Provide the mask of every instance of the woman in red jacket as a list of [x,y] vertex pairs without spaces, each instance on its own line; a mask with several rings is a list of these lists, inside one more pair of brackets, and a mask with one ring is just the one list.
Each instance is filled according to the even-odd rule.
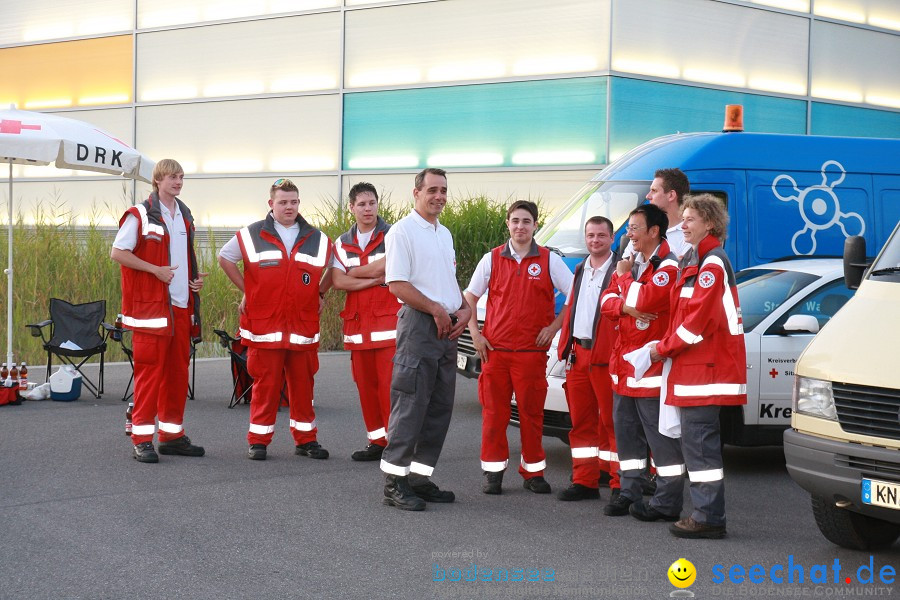
[[672,291],[672,319],[667,333],[651,351],[652,360],[672,359],[666,381],[666,404],[680,408],[682,446],[694,510],[690,516],[671,525],[670,532],[677,537],[718,539],[726,535],[723,465],[720,438],[719,413],[721,406],[746,404],[746,361],[741,314],[732,266],[722,246],[728,227],[728,212],[720,200],[708,193],[685,200],[682,227],[686,240],[692,247],[681,260],[679,276]]

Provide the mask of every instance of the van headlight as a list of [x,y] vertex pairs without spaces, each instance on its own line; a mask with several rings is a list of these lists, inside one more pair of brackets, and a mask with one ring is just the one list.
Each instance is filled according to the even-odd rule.
[[555,377],[565,379],[566,377],[566,361],[556,360],[555,353],[555,348],[553,348],[554,352],[554,356],[550,359],[554,362],[548,372],[548,377]]
[[831,382],[796,375],[792,401],[794,411],[803,414],[836,421],[837,415]]

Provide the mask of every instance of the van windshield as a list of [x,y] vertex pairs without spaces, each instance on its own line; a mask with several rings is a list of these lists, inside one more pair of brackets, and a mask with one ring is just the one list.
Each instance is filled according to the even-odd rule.
[[557,249],[565,256],[584,256],[588,254],[584,240],[584,228],[586,220],[593,215],[605,216],[612,221],[616,231],[626,221],[630,212],[644,201],[650,186],[650,181],[612,182],[593,181],[581,189],[541,230],[536,236],[537,243]]
[[817,276],[805,272],[767,269],[747,269],[736,274],[737,289],[739,297],[744,331],[750,331],[783,303],[816,280]]
[[877,258],[868,273],[868,278],[878,281],[900,282],[900,227],[898,227],[886,243],[882,252]]

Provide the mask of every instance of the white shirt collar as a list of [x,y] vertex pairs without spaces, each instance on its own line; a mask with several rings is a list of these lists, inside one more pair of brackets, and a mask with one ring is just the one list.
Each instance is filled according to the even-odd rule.
[[434,224],[431,223],[423,217],[414,209],[411,214],[415,222],[422,228],[426,228],[430,227],[436,230],[440,224],[439,220]]

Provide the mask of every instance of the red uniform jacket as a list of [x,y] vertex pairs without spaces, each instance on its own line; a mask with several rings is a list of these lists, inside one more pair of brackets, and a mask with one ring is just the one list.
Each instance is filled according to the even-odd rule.
[[[651,397],[660,395],[662,363],[654,363],[639,381],[634,378],[634,366],[624,359],[623,355],[639,348],[651,341],[662,339],[669,326],[671,290],[677,277],[677,258],[670,250],[667,242],[663,240],[640,277],[635,279],[638,267],[621,276],[614,274],[608,287],[601,297],[601,307],[603,316],[618,325],[618,332],[610,360],[610,371],[615,391],[621,395],[633,397]],[[621,312],[624,305],[642,312],[657,314],[657,318],[647,324]]]
[[[121,266],[122,305],[123,325],[129,329],[157,335],[175,335],[172,320],[172,307],[167,284],[159,280],[154,274]],[[129,215],[136,216],[139,225],[137,244],[132,251],[134,255],[154,265],[161,266],[170,265],[169,247],[170,237],[160,210],[158,195],[154,191],[147,200],[126,210],[119,222],[120,228]],[[190,211],[186,205],[176,198],[187,230],[188,258],[188,281],[195,279],[198,271],[196,256],[194,250],[194,222]],[[191,290],[188,297],[188,306],[193,318],[191,336],[196,339],[200,338],[199,295]]]
[[554,290],[549,267],[549,250],[532,241],[531,249],[519,264],[510,253],[508,243],[493,249],[491,257],[492,262],[485,322],[482,334],[497,351],[546,351],[550,346],[539,348],[536,344],[537,333],[554,321]]
[[[372,349],[395,346],[397,315],[401,305],[395,296],[391,294],[387,285],[383,284],[356,291],[347,291],[344,309],[340,315],[343,320],[343,339],[345,349],[352,350]],[[355,225],[340,237],[339,242],[334,248],[338,258],[346,268],[362,266],[383,258],[385,254],[384,238],[391,226],[378,217],[375,229],[366,247],[361,249],[357,244],[357,226]]]
[[299,233],[291,249],[286,249],[274,226],[274,217],[269,213],[265,220],[254,223],[238,232],[238,238],[243,258],[246,301],[245,312],[241,315],[239,333],[245,345],[266,348],[284,348],[294,350],[316,350],[319,342],[319,285],[322,273],[331,260],[332,244],[326,235],[306,222],[302,216],[298,216]]
[[[558,345],[558,356],[560,360],[566,360],[571,352],[574,341],[574,321],[585,264],[589,257],[576,267],[569,299],[565,307],[565,312]],[[600,302],[594,308],[593,344],[591,350],[591,364],[605,366],[609,364],[612,349],[616,334],[615,329],[615,324],[608,319],[601,318]],[[601,287],[606,289],[615,270],[615,265],[619,258],[618,254],[614,252],[611,255],[611,263],[605,275]]]
[[740,306],[732,267],[718,240],[712,236],[707,236],[700,243],[696,251],[690,249],[682,259],[681,270],[672,292],[673,312],[669,330],[657,346],[658,353],[674,360],[668,377],[666,403],[675,406],[736,405],[746,404],[746,355]]

